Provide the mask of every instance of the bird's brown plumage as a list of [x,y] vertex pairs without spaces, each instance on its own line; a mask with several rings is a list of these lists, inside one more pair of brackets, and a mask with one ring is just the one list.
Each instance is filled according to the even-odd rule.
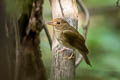
[[76,49],[81,53],[87,64],[91,66],[90,62],[87,56],[88,50],[85,44],[85,40],[83,36],[75,29],[71,26],[70,25],[68,22],[61,18],[57,18],[55,19],[51,22],[47,23],[53,26],[55,26],[57,36],[56,34],[57,38],[57,40],[66,47],[74,49]]

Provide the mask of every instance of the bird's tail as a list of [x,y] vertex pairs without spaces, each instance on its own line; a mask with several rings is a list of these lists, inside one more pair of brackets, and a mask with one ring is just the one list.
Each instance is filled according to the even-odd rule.
[[86,63],[90,66],[92,66],[90,62],[86,53],[79,51],[82,55]]

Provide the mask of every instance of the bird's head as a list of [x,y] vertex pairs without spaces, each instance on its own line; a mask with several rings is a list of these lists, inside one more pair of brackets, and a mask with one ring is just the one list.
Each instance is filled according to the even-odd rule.
[[61,18],[55,18],[57,19],[52,20],[54,21],[48,22],[48,24],[53,26],[57,29],[59,29],[57,30],[65,29],[66,26],[69,25],[68,22]]

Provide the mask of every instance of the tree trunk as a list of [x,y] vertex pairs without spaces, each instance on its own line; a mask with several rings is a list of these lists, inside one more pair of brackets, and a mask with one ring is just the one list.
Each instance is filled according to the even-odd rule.
[[[28,7],[28,9],[30,13],[26,14],[27,13],[23,12],[19,20],[18,27],[19,25],[19,29],[22,28],[22,29],[17,31],[20,33],[16,36],[20,36],[19,40],[18,41],[18,50],[19,52],[17,53],[16,60],[17,58],[16,63],[16,80],[46,80],[45,71],[42,60],[41,59],[41,53],[39,45],[40,42],[39,37],[39,33],[42,29],[43,21],[42,12],[42,8],[43,0],[33,0],[35,1],[31,1],[30,6],[31,4],[32,8],[30,7]],[[32,20],[35,20],[35,23],[34,21]],[[39,11],[34,11],[37,10]],[[26,22],[26,26],[25,24]],[[32,22],[33,21],[33,24]]]
[[[43,0],[26,0],[26,2],[22,4],[18,5],[21,6],[20,8],[23,6],[22,10],[18,13],[18,12],[10,14],[10,12],[8,12],[8,15],[11,17],[6,19],[8,19],[7,25],[9,38],[9,42],[10,42],[8,46],[9,46],[9,54],[10,66],[9,64],[11,75],[11,80],[42,80],[46,80],[45,68],[44,67],[41,57],[41,53],[39,45],[40,43],[39,35],[41,30],[42,30],[43,23],[42,10]],[[34,22],[34,23],[31,23],[32,20]],[[3,80],[7,80],[9,79],[5,79]],[[17,0],[18,2],[20,1],[18,0]],[[25,0],[21,1],[23,2]],[[18,9],[19,11],[19,6]],[[11,15],[14,14],[16,15]],[[35,20],[35,22],[34,21],[33,20]]]
[[9,74],[8,61],[8,54],[9,56],[8,51],[8,47],[9,49],[8,44],[9,44],[8,41],[7,33],[7,29],[5,25],[6,16],[5,11],[5,4],[4,0],[0,0],[0,18],[1,16],[0,21],[0,80],[11,80],[9,78]]
[[[52,67],[51,80],[75,80],[75,55],[74,53],[74,58],[70,60],[64,58],[64,57],[69,56],[70,56],[73,51],[70,49],[63,52],[57,53],[57,52],[63,48],[58,42],[56,39],[56,32],[54,28],[53,46],[52,48],[53,50],[53,54]],[[73,26],[77,29],[78,19],[78,11],[77,7],[76,0],[51,0],[52,11],[53,19],[56,18],[60,17],[65,19]]]

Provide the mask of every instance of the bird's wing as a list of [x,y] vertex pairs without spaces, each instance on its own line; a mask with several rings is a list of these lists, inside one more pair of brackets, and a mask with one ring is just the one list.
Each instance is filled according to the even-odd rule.
[[78,30],[72,29],[73,30],[69,29],[68,30],[64,30],[63,33],[64,37],[66,41],[67,42],[73,47],[77,49],[82,51],[83,52],[88,53],[88,50],[85,45],[85,41],[84,37],[80,34],[78,34],[80,33],[76,31]]

